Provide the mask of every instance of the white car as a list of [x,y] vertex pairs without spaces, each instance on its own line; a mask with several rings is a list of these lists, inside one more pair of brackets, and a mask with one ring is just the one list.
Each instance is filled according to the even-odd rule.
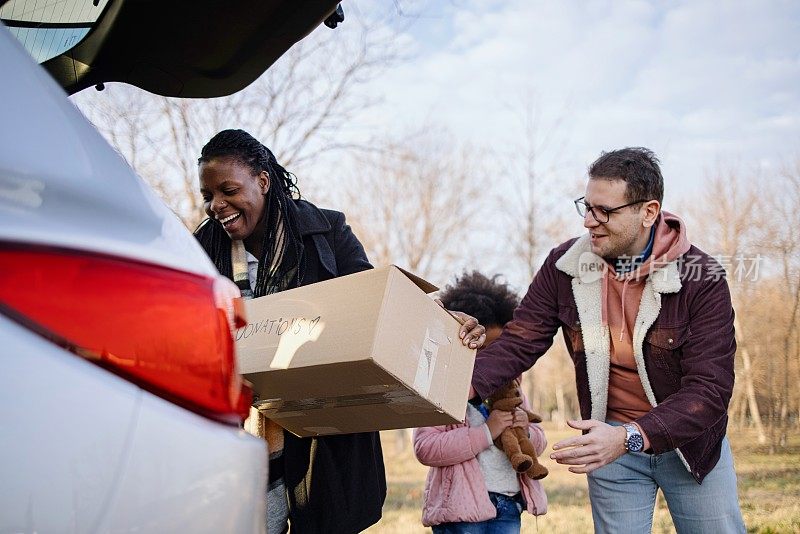
[[[27,30],[58,28],[56,23],[26,23],[37,2],[23,2],[15,14],[0,0],[0,15],[10,28],[0,28],[0,294],[0,532],[264,532],[267,453],[264,442],[240,430],[252,396],[237,374],[231,330],[242,318],[236,313],[237,288],[217,272],[191,234],[73,106],[64,93],[113,79],[127,81],[166,95],[175,87],[175,75],[162,80],[146,69],[130,69],[129,79],[119,74],[122,64],[112,62],[116,72],[102,70],[110,57],[101,45],[114,40],[110,19],[96,16],[96,26],[83,28],[75,20],[59,29],[72,31],[73,51],[38,46],[49,75],[22,45]],[[185,79],[178,93],[210,97],[243,87],[325,17],[311,12],[303,26],[271,48],[273,54],[226,77],[206,74],[208,83],[188,63],[177,65]],[[92,5],[122,28],[126,7],[137,2],[68,0],[46,4]],[[80,56],[86,43],[90,44],[84,66],[59,78],[58,68]],[[337,6],[328,2],[313,2],[323,15]],[[176,3],[140,2],[149,9]],[[197,7],[228,4],[198,1]],[[105,31],[92,31],[105,22]]]

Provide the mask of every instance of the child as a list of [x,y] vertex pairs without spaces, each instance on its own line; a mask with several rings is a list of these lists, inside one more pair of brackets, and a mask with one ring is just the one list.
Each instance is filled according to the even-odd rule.
[[[496,411],[488,414],[484,405],[474,406],[468,403],[465,423],[415,429],[414,448],[417,459],[425,465],[430,466],[424,495],[423,524],[432,528],[434,534],[467,533],[520,533],[520,516],[523,509],[536,516],[546,513],[547,498],[540,482],[515,472],[504,452],[493,444],[493,440],[506,428],[513,426],[527,428],[538,455],[543,452],[546,442],[543,430],[537,425],[528,423],[527,415],[520,408],[515,413]],[[497,282],[497,276],[490,279],[475,271],[457,278],[455,285],[446,287],[440,298],[447,309],[459,310],[475,317],[486,329],[486,347],[499,336],[505,323],[509,322],[520,299],[504,284]]]

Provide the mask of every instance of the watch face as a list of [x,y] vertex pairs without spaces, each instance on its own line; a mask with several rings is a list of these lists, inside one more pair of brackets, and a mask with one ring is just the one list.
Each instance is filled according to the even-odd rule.
[[643,448],[644,443],[641,435],[637,434],[633,434],[628,437],[627,443],[627,447],[629,451],[636,452],[640,452]]

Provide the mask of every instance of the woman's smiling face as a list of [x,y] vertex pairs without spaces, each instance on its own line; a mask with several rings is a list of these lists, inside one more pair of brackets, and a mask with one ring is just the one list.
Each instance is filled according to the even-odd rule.
[[269,188],[269,177],[265,171],[254,175],[252,168],[232,157],[220,157],[201,163],[199,167],[200,191],[203,198],[205,213],[211,218],[221,222],[226,233],[234,240],[244,240],[255,231],[264,213],[266,202],[265,195]]

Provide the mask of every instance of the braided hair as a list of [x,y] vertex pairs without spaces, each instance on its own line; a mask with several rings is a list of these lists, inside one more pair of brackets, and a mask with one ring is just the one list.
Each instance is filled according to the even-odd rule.
[[[269,149],[245,131],[229,129],[217,133],[202,149],[198,165],[219,158],[232,158],[250,168],[255,177],[263,171],[268,174],[270,182],[265,201],[265,213],[261,223],[265,225],[257,278],[252,294],[257,297],[299,285],[303,275],[303,247],[301,238],[289,204],[295,199],[301,199],[296,177],[281,166]],[[231,250],[232,242],[219,221],[212,218],[206,218],[193,233],[222,275],[233,279]],[[278,233],[283,224],[283,240]],[[273,268],[276,257],[281,261]]]

